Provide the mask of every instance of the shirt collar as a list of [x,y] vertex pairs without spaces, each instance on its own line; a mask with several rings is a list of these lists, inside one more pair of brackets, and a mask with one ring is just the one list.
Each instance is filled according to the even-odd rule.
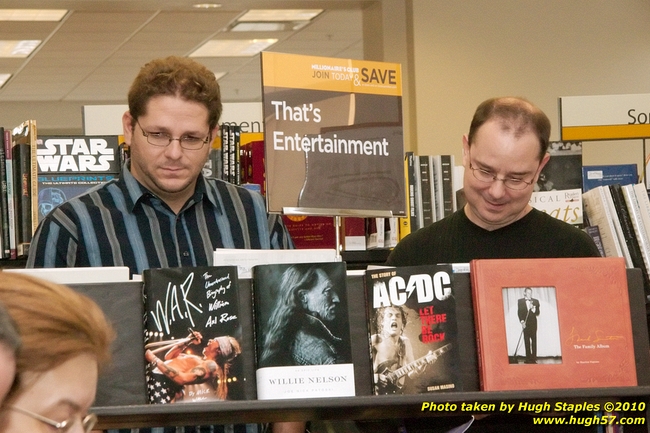
[[[155,197],[155,195],[145,187],[134,177],[130,171],[130,159],[127,159],[122,168],[122,172],[120,178],[125,194],[130,201],[131,211],[133,211],[138,202],[147,196]],[[219,204],[217,199],[214,194],[210,194],[206,185],[206,181],[202,174],[200,174],[196,185],[194,194],[191,198],[195,203],[205,199],[211,203],[215,208],[221,211],[221,207]]]

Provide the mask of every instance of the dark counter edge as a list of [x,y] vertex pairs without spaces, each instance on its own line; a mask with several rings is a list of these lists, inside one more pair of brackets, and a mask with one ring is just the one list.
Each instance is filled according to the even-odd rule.
[[[337,420],[380,419],[454,415],[475,413],[461,411],[461,403],[495,404],[497,412],[501,402],[512,403],[528,402],[533,404],[548,402],[554,407],[556,402],[575,404],[585,403],[602,404],[608,401],[629,400],[630,397],[647,402],[650,395],[650,386],[567,389],[488,392],[468,392],[386,396],[365,396],[334,398],[310,398],[306,399],[230,401],[203,403],[182,403],[163,405],[142,405],[97,407],[92,411],[98,415],[99,421],[97,428],[104,429],[120,428],[241,423],[261,423],[281,421]],[[424,402],[457,404],[456,410],[421,410]]]

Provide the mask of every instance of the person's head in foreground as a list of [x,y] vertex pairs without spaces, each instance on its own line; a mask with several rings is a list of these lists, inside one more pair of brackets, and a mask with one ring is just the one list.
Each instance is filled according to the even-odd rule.
[[6,309],[0,303],[0,365],[2,365],[0,372],[0,404],[11,388],[15,381],[16,361],[16,355],[20,345],[20,339],[17,331]]
[[109,361],[111,343],[114,337],[114,333],[99,306],[88,298],[67,287],[27,276],[9,273],[3,273],[0,279],[0,303],[4,304],[15,325],[21,340],[21,346],[16,359],[16,383],[7,396],[0,410],[0,433],[47,432],[90,432],[96,421],[95,415],[87,413],[94,400],[99,369]]

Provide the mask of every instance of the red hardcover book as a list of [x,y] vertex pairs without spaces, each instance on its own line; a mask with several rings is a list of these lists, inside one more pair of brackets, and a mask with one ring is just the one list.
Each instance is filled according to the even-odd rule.
[[624,258],[565,258],[560,259],[507,259],[475,260],[470,263],[478,348],[481,389],[486,391],[637,386],[635,358],[627,280]]
[[336,249],[336,228],[334,222],[334,217],[318,216],[305,216],[283,215],[282,219],[290,234],[296,248],[301,249]]

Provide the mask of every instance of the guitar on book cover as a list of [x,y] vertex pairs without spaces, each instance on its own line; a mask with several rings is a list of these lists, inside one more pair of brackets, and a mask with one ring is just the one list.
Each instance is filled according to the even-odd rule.
[[417,373],[428,364],[433,364],[437,360],[439,356],[451,349],[452,345],[450,343],[434,351],[431,351],[426,355],[400,368],[390,370],[396,366],[397,362],[392,359],[385,361],[379,365],[376,370],[379,377],[384,377],[382,381],[378,386],[379,394],[388,394],[393,393],[402,388],[398,381],[404,376],[413,372]]
[[456,391],[462,388],[459,371],[455,298],[453,288],[452,265],[429,265],[427,266],[401,267],[392,269],[370,270],[366,272],[365,281],[369,323],[370,353],[374,394],[412,394],[443,391]]
[[238,283],[236,266],[207,267],[196,267],[152,269],[143,272],[145,303],[145,358],[148,364],[146,372],[149,403],[169,403],[241,399],[245,398],[243,386],[246,380],[242,367],[242,357],[251,355],[242,352],[242,334],[237,289]]

